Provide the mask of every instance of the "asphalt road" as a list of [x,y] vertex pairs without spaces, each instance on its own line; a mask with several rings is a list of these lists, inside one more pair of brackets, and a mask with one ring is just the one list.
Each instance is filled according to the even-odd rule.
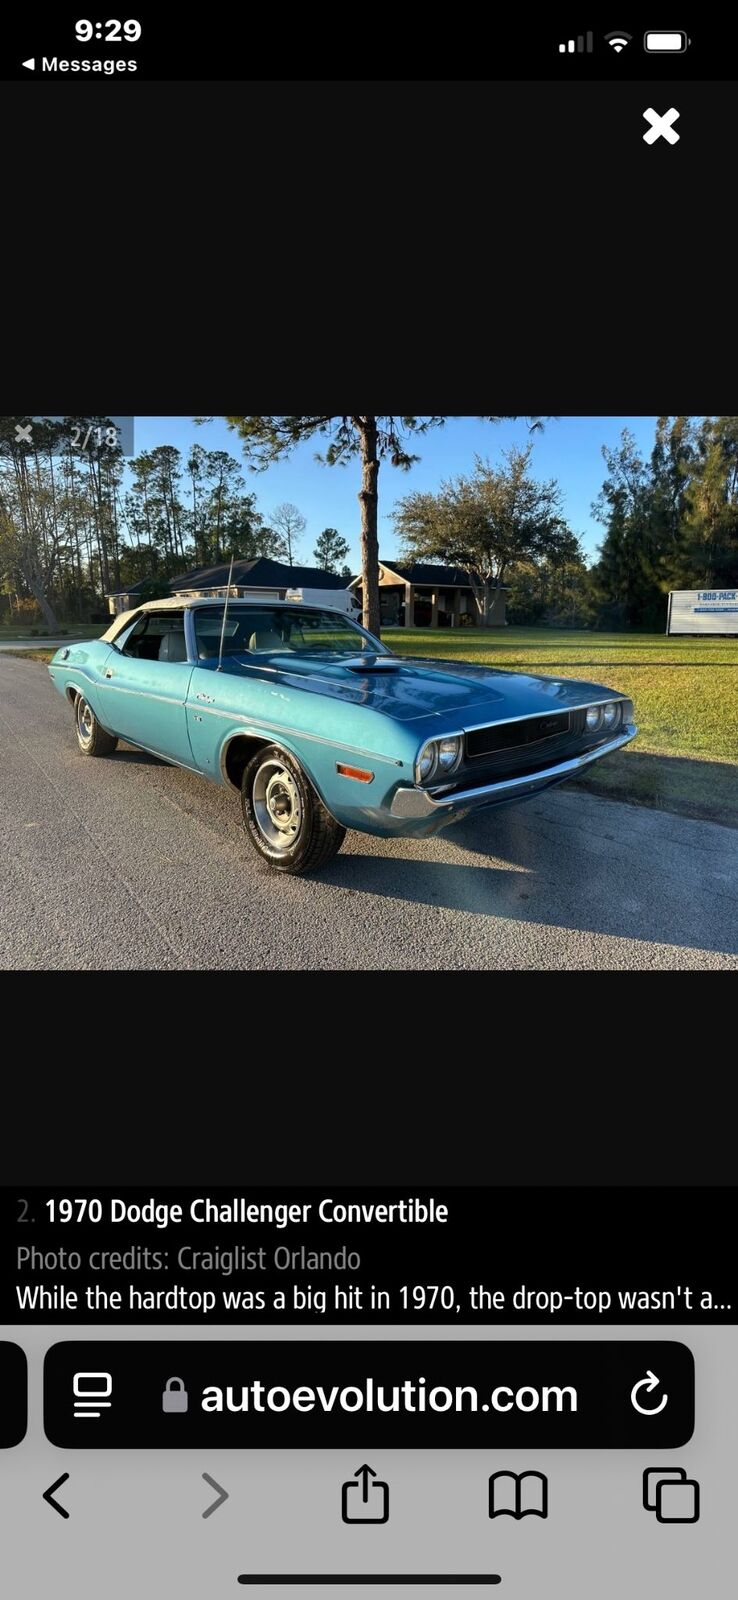
[[41,664],[0,656],[0,969],[538,969],[738,969],[738,831],[603,800],[567,788],[518,806],[486,811],[435,839],[388,841],[350,833],[340,855],[316,879],[278,878],[258,859],[241,830],[239,799],[229,792],[123,745],[108,759],[86,759],[78,753],[71,715]]

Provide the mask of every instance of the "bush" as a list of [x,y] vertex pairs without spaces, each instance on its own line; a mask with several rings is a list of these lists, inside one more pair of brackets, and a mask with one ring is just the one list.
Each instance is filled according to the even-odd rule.
[[41,612],[35,601],[32,597],[21,596],[16,600],[14,621],[20,626],[31,620],[35,622],[41,619]]
[[30,636],[34,637],[38,636],[39,632],[38,628],[34,627],[30,627],[29,632]]

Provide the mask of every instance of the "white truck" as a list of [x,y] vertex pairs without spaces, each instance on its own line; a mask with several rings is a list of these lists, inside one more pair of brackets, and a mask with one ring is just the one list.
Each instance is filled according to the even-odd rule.
[[354,593],[347,589],[331,589],[291,588],[286,591],[285,599],[292,602],[318,606],[339,610],[354,618],[360,616],[361,606]]

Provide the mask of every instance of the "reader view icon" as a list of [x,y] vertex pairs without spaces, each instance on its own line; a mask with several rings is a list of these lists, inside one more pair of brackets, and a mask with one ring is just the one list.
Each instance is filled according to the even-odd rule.
[[389,1517],[389,1487],[387,1483],[378,1479],[373,1469],[365,1464],[355,1471],[354,1479],[342,1483],[342,1520],[348,1524],[370,1523],[379,1524],[387,1522]]
[[81,1372],[75,1374],[73,1379],[74,1409],[75,1420],[100,1420],[103,1410],[110,1409],[113,1382],[112,1375],[106,1372]]
[[529,1471],[518,1474],[508,1471],[500,1471],[489,1477],[489,1516],[509,1515],[518,1520],[527,1515],[535,1515],[545,1519],[548,1514],[548,1481],[545,1475],[536,1471]]

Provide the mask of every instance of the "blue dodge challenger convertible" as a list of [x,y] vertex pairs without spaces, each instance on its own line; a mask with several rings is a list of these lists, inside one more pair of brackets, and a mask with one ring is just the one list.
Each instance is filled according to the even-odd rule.
[[630,741],[635,735],[632,703],[620,694],[591,683],[534,676],[462,663],[398,657],[341,612],[284,602],[167,600],[151,602],[118,618],[98,641],[70,644],[57,651],[48,669],[56,686],[73,706],[79,749],[86,756],[110,755],[119,739],[240,791],[245,828],[258,853],[278,871],[296,873],[319,868],[338,851],[349,828],[382,835],[427,835],[481,807],[535,795]]

